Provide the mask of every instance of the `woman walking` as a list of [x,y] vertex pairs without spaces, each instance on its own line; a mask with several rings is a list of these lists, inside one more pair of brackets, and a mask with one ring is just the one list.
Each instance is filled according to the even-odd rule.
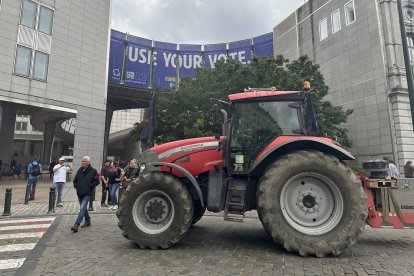
[[108,209],[118,210],[118,205],[117,192],[124,173],[123,173],[122,169],[117,166],[117,163],[112,161],[110,164],[110,169],[108,177],[108,181],[110,194],[110,201],[111,199],[110,206],[109,205]]

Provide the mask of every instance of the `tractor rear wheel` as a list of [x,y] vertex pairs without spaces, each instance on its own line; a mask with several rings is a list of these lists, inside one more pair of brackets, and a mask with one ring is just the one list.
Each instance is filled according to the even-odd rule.
[[359,236],[364,230],[367,213],[366,197],[361,184],[348,166],[333,156],[317,151],[296,151],[281,157],[268,167],[259,181],[258,195],[258,214],[266,231],[272,236],[273,240],[282,244],[287,251],[296,252],[303,256],[314,255],[321,257],[331,254],[337,255],[343,252],[347,246],[354,244]]
[[118,225],[123,231],[123,235],[127,238],[131,240],[141,248],[145,248],[156,249],[160,248],[165,249],[170,247],[182,239],[191,225],[193,218],[193,201],[190,194],[187,189],[180,180],[172,175],[161,172],[149,172],[141,175],[135,181],[129,185],[122,198],[117,214],[119,221]]

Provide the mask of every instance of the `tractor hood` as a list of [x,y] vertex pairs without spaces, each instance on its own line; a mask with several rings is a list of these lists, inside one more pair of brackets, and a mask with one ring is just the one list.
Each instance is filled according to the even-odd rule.
[[216,149],[219,141],[212,137],[203,137],[199,138],[196,138],[176,141],[167,143],[150,148],[149,150],[154,151],[158,156],[158,160],[166,162],[170,162],[187,154],[207,150]]
[[[171,142],[153,147],[143,152],[140,157],[139,164],[147,164],[147,168],[154,171],[160,170],[167,171],[170,169],[166,167],[155,167],[150,164],[154,162],[160,162],[173,163],[183,168],[193,175],[198,175],[209,171],[213,169],[215,165],[222,166],[222,151],[218,151],[217,149],[219,141],[213,137],[202,137]],[[173,169],[173,173],[180,177],[182,174]]]

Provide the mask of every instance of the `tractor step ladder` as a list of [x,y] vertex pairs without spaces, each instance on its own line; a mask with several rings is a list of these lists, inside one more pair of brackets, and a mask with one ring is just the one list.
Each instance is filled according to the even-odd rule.
[[224,220],[228,221],[239,222],[243,222],[245,215],[245,211],[246,187],[243,185],[238,185],[230,180],[225,204],[224,213]]

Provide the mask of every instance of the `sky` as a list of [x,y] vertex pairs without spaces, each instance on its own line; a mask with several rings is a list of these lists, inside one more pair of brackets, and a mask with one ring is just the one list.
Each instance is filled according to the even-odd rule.
[[304,3],[304,0],[113,0],[112,13],[112,29],[153,40],[175,43],[188,44],[205,44],[220,43],[241,40],[272,32],[273,28]]

